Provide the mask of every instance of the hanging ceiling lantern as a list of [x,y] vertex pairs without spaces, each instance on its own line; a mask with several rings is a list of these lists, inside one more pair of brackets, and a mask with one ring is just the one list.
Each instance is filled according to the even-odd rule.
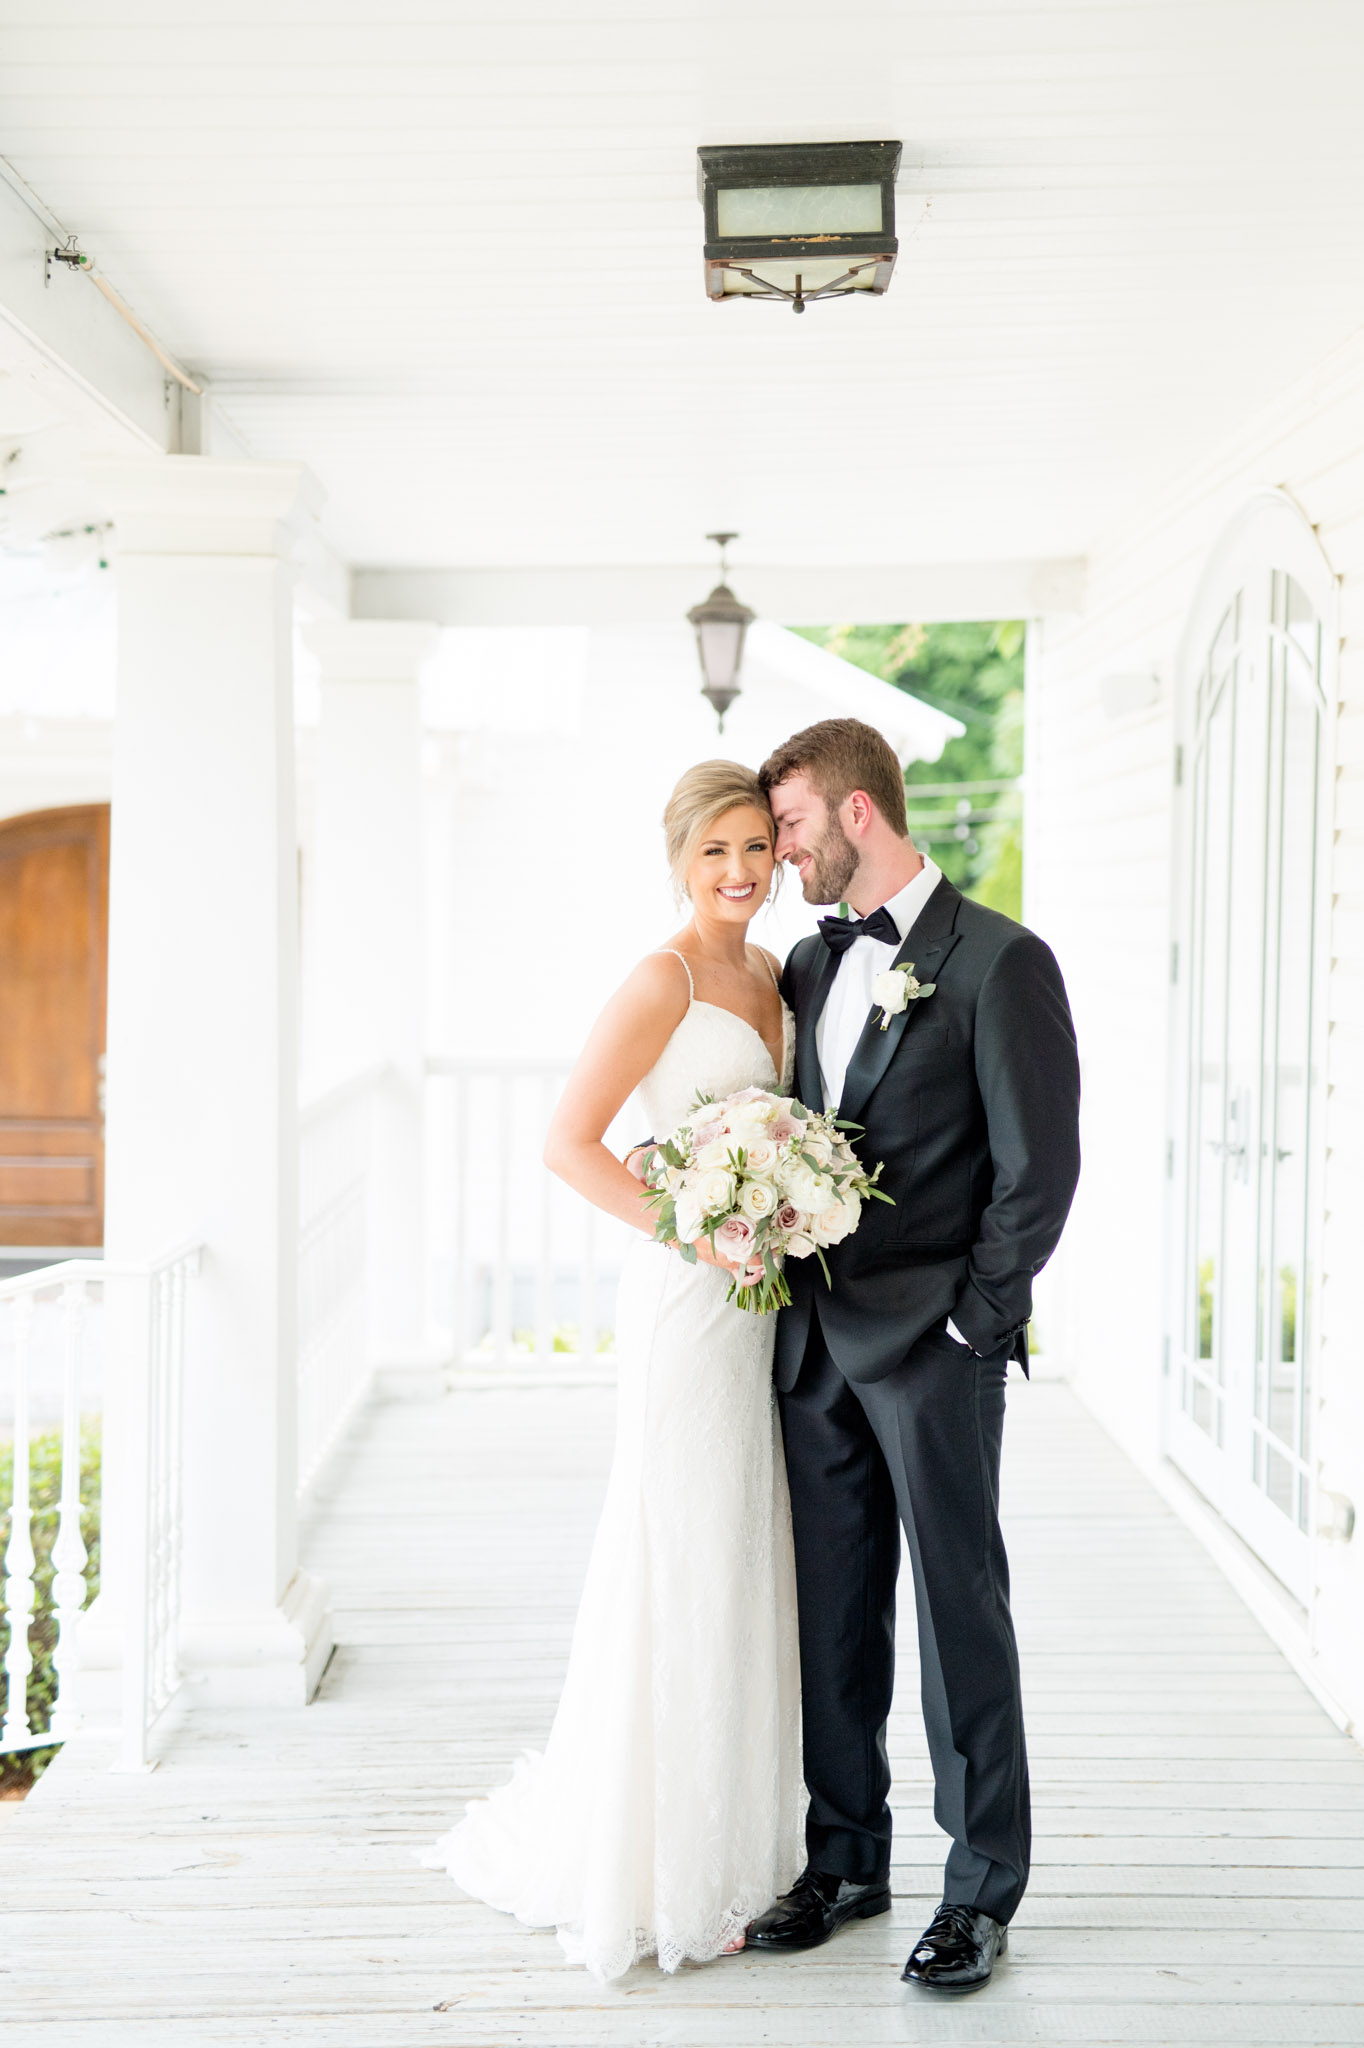
[[888,289],[898,249],[895,233],[894,188],[902,151],[899,141],[704,147],[698,150],[698,189],[705,213],[705,272],[707,294],[715,301],[747,297],[783,301],[800,314],[811,300],[861,293],[882,294]]
[[722,733],[726,711],[742,689],[739,678],[747,629],[756,614],[737,599],[727,584],[726,547],[738,534],[715,533],[705,536],[720,547],[720,581],[705,600],[686,614],[696,633],[698,652],[703,675],[702,693],[715,708]]

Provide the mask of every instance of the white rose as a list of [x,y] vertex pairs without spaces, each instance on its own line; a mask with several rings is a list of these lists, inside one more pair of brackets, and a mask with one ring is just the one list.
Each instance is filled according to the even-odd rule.
[[702,1173],[696,1183],[696,1196],[704,1213],[708,1216],[726,1213],[733,1207],[735,1196],[735,1182],[732,1173],[719,1168]]
[[772,1215],[777,1208],[777,1197],[770,1184],[762,1180],[753,1180],[746,1183],[739,1196],[739,1209],[741,1214],[755,1222]]
[[702,1175],[718,1170],[728,1172],[735,1142],[728,1138],[720,1138],[698,1150],[694,1164],[695,1170]]
[[795,1258],[805,1258],[813,1255],[815,1248],[814,1240],[808,1235],[801,1233],[793,1233],[787,1240],[785,1249],[787,1256]]
[[775,1172],[779,1155],[777,1146],[767,1139],[758,1138],[745,1149],[745,1170],[754,1175],[766,1177]]
[[898,1014],[907,1007],[909,999],[907,978],[902,970],[890,969],[876,976],[872,983],[872,1000],[875,1005],[892,1015]]
[[676,1234],[679,1240],[685,1243],[694,1243],[702,1234],[704,1219],[700,1203],[694,1190],[686,1189],[678,1197],[676,1203]]
[[834,1155],[834,1148],[827,1134],[819,1131],[806,1137],[799,1149],[807,1153],[821,1165],[826,1166],[830,1164]]
[[857,1227],[860,1204],[844,1200],[816,1215],[812,1220],[811,1233],[816,1244],[825,1247],[839,1243]]
[[811,1213],[818,1213],[829,1207],[836,1194],[835,1184],[829,1178],[815,1173],[797,1160],[784,1176],[783,1192],[799,1209]]

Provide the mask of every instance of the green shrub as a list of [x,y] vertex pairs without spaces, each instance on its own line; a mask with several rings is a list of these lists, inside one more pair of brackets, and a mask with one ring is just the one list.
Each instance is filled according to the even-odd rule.
[[[52,1609],[52,1548],[58,1534],[61,1470],[61,1438],[55,1430],[30,1439],[31,1538],[35,1555],[35,1609],[29,1636],[33,1664],[28,1683],[28,1710],[31,1723],[38,1733],[49,1725],[56,1689],[52,1658],[58,1632]],[[81,1443],[81,1533],[90,1557],[87,1567],[88,1600],[93,1598],[99,1586],[99,1515],[100,1437],[97,1421],[83,1425]],[[56,1747],[0,1755],[0,1793],[27,1789],[49,1764]],[[6,1504],[0,1516],[0,1558],[9,1542],[12,1517],[13,1479],[13,1443],[0,1444],[0,1497]],[[0,1659],[9,1647],[10,1629],[7,1613],[0,1611]]]

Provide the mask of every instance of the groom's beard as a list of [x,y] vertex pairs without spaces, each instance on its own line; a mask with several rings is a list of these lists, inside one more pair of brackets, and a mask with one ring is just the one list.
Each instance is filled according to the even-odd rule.
[[811,865],[802,882],[803,897],[809,904],[826,905],[844,901],[859,864],[859,854],[845,834],[837,818],[831,818],[821,838],[808,849]]

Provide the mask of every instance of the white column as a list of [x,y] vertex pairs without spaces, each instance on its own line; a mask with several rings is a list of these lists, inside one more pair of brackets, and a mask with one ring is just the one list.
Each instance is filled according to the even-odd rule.
[[314,847],[311,868],[304,876],[304,1058],[309,1087],[326,1088],[373,1064],[384,1067],[375,1132],[374,1199],[370,1205],[371,1353],[381,1369],[430,1366],[425,1314],[424,1169],[426,942],[424,908],[419,669],[438,639],[436,626],[402,622],[346,621],[314,624],[305,636],[320,665],[321,715],[316,757]]
[[[216,1700],[305,1701],[332,1646],[324,1588],[298,1569],[296,1532],[297,992],[298,919],[291,656],[291,547],[313,487],[298,465],[187,457],[97,466],[118,544],[118,668],[113,770],[109,970],[106,1246],[110,1260],[144,1260],[186,1236],[202,1240],[205,1258],[190,1299],[191,1350],[186,1384],[182,1662]],[[115,1498],[108,1583],[116,1623],[122,1560]],[[118,1492],[117,1360],[108,1399],[114,1461],[107,1482]]]

